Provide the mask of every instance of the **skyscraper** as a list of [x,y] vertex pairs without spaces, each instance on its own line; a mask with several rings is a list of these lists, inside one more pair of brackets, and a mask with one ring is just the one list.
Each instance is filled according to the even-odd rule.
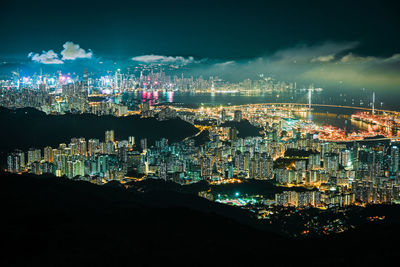
[[109,130],[105,132],[105,143],[112,142],[114,142],[114,130]]
[[129,136],[128,138],[128,142],[131,147],[133,147],[135,144],[135,137],[133,136]]
[[84,83],[84,87],[87,87],[88,85],[88,70],[86,69],[84,69],[83,79]]
[[236,128],[229,128],[229,139],[232,140],[236,140],[237,138],[237,136],[238,132]]
[[397,173],[399,170],[399,147],[397,146],[392,146],[391,149],[391,171],[397,175]]
[[16,151],[8,155],[7,162],[8,171],[11,172],[16,173],[21,171],[24,165],[24,156],[23,152],[21,153],[18,151]]
[[88,144],[88,154],[91,155],[95,154],[99,146],[99,140],[97,139],[89,139]]
[[44,160],[47,162],[53,162],[54,158],[53,154],[53,150],[52,147],[48,146],[44,148]]
[[147,140],[148,139],[144,138],[140,140],[141,148],[143,150],[147,150]]
[[222,109],[221,114],[221,121],[224,122],[226,121],[226,110],[224,109]]
[[30,148],[28,152],[28,165],[34,162],[39,162],[41,159],[41,150],[39,149]]

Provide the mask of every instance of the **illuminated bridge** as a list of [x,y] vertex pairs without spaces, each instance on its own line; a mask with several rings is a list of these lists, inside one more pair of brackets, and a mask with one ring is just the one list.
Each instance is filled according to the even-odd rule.
[[[232,108],[239,107],[244,107],[263,108],[270,107],[279,109],[280,107],[283,108],[295,109],[297,108],[302,111],[306,110],[310,110],[311,107],[320,107],[341,108],[357,110],[363,110],[368,111],[372,113],[391,114],[395,116],[400,116],[400,112],[396,111],[379,109],[363,107],[353,106],[336,105],[326,104],[299,103],[261,103],[259,104],[252,104],[240,105],[232,106]],[[327,140],[325,141],[342,143],[351,142],[366,142],[389,141],[393,141],[400,142],[400,136],[393,136],[391,137],[373,138],[369,139],[355,140]]]
[[255,107],[272,106],[294,108],[294,107],[305,108],[309,108],[310,106],[315,107],[322,107],[341,108],[357,110],[362,110],[374,112],[387,113],[391,114],[398,115],[400,114],[400,112],[396,111],[379,109],[375,109],[371,108],[354,106],[334,105],[328,104],[320,104],[300,103],[262,103],[258,104],[254,104],[236,105],[232,107],[245,107],[247,106],[257,108]]
[[399,142],[400,140],[400,136],[395,136],[397,137],[391,137],[373,138],[369,139],[353,140],[320,140],[323,141],[338,143],[346,143],[363,142],[377,142],[382,141]]

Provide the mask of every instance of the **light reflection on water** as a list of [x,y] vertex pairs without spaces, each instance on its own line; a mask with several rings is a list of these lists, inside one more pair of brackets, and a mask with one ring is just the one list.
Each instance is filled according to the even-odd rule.
[[[248,93],[236,92],[220,93],[222,92],[200,93],[193,92],[143,91],[138,91],[125,93],[122,98],[124,102],[130,106],[134,106],[139,103],[148,102],[152,105],[164,103],[173,103],[194,106],[198,106],[202,104],[211,106],[224,105],[238,105],[264,103],[308,103],[307,94],[307,90],[298,90],[287,92],[254,92]],[[321,125],[328,124],[344,129],[349,132],[362,129],[368,129],[369,126],[363,123],[351,120],[350,117],[343,116],[339,117],[336,115],[350,115],[356,112],[356,110],[340,108],[318,107],[313,107],[313,112],[307,115],[307,119]],[[315,91],[312,96],[312,103],[343,105],[351,105],[349,99],[357,99],[353,102],[358,103],[358,99],[354,96],[350,97],[349,95],[322,91],[321,92]],[[363,106],[368,107],[368,101],[363,101],[367,103]],[[360,99],[368,96],[360,95]]]
[[150,104],[165,103],[180,103],[192,105],[197,105],[202,103],[206,105],[213,105],[230,104],[234,105],[253,104],[267,102],[291,102],[306,103],[306,97],[303,91],[298,91],[291,93],[256,93],[241,93],[237,92],[223,93],[216,92],[206,93],[184,92],[162,91],[157,92],[147,91],[133,91],[135,92],[124,93],[123,98],[126,100],[142,102],[150,101]]

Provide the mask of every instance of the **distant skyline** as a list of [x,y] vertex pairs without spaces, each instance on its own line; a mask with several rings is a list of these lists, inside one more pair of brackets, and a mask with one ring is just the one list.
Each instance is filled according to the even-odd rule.
[[24,64],[21,68],[37,70],[40,65],[51,65],[46,69],[59,68],[70,69],[75,66],[98,68],[100,63],[122,68],[131,64],[159,62],[190,66],[189,74],[218,75],[228,79],[251,77],[261,73],[272,73],[280,79],[331,84],[345,83],[352,87],[376,87],[397,89],[400,84],[400,66],[399,5],[390,1],[365,1],[357,3],[342,1],[327,2],[317,1],[282,1],[278,2],[248,1],[237,3],[230,1],[152,1],[148,3],[140,1],[70,1],[59,4],[47,0],[38,2],[6,0],[2,2],[0,10],[1,35],[0,56],[3,62],[0,71],[9,73],[12,68],[19,67],[19,62]]

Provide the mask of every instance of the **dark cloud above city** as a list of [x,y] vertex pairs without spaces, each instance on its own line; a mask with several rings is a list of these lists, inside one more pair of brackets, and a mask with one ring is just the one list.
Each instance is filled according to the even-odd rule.
[[271,54],[250,59],[242,60],[219,62],[207,67],[201,66],[194,68],[194,72],[203,72],[204,75],[218,75],[226,79],[232,79],[241,80],[249,77],[253,78],[261,74],[265,74],[273,76],[283,80],[296,81],[303,84],[312,83],[316,85],[334,87],[338,86],[352,88],[369,88],[377,90],[384,89],[398,89],[400,86],[400,53],[396,53],[387,57],[365,56],[358,55],[353,52],[360,44],[357,42],[346,42],[342,43],[327,42],[316,45],[299,45],[292,48],[283,49]]

